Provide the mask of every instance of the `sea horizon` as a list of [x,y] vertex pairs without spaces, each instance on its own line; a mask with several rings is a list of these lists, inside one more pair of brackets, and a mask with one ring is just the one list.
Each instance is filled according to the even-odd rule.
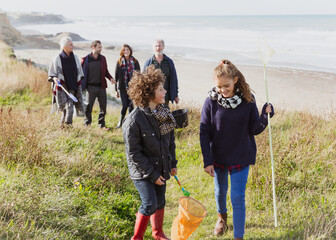
[[81,16],[71,18],[72,22],[64,24],[40,24],[16,26],[23,34],[33,30],[46,34],[55,34],[59,32],[71,32],[76,33],[88,40],[100,39],[105,44],[120,45],[126,42],[136,49],[151,50],[151,46],[154,39],[161,38],[166,42],[166,52],[170,54],[176,54],[189,59],[212,61],[216,62],[221,59],[227,58],[238,64],[256,66],[260,66],[258,47],[259,39],[264,38],[275,51],[274,57],[270,61],[269,66],[336,73],[336,15],[330,14],[316,14],[302,15],[297,14],[293,15],[236,15],[214,16],[97,16]]

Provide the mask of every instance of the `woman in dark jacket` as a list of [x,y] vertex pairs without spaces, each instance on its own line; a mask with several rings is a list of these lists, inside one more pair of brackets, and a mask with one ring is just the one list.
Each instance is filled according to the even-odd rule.
[[144,73],[135,72],[129,86],[128,93],[133,102],[137,107],[127,116],[123,125],[123,134],[125,142],[127,160],[130,176],[139,192],[142,203],[137,214],[133,239],[142,239],[147,227],[149,220],[151,220],[152,230],[152,235],[154,239],[168,239],[164,234],[162,228],[163,224],[165,201],[166,181],[172,175],[177,173],[177,161],[175,157],[175,153],[174,130],[176,123],[168,107],[164,106],[166,90],[163,87],[164,77],[160,69],[149,66]]
[[122,105],[121,114],[119,124],[118,122],[117,128],[121,127],[126,114],[127,108],[129,108],[129,114],[133,109],[133,105],[127,93],[128,85],[132,77],[134,71],[140,70],[140,66],[138,61],[132,55],[133,52],[131,47],[125,43],[120,50],[120,56],[121,56],[116,65],[115,72],[115,79],[117,83],[115,86],[115,89],[117,93],[117,98],[121,97]]

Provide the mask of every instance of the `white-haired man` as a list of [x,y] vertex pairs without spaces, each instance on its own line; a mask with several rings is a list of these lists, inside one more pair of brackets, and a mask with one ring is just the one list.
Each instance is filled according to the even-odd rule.
[[[63,37],[60,41],[60,47],[61,53],[55,56],[50,66],[48,74],[49,76],[48,81],[53,83],[53,110],[57,105],[57,109],[62,112],[61,121],[61,127],[66,126],[71,126],[73,121],[73,108],[75,104],[75,106],[78,114],[83,115],[83,101],[81,84],[81,80],[84,75],[82,69],[80,60],[78,56],[73,53],[73,43],[71,37]],[[66,90],[77,98],[78,102],[74,103],[73,101],[65,92],[59,85],[58,81]]]
[[145,71],[147,67],[153,64],[154,65],[156,69],[161,69],[165,77],[165,79],[164,88],[167,92],[165,96],[165,105],[168,106],[170,100],[173,104],[174,102],[179,103],[178,90],[178,80],[175,67],[173,62],[169,57],[164,54],[163,53],[163,49],[164,51],[165,44],[163,39],[158,39],[153,42],[153,47],[154,55],[145,62],[144,67],[144,71]]

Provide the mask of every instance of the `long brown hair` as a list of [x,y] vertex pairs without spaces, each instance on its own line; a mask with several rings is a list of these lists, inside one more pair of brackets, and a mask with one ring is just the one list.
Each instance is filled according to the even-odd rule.
[[[130,56],[128,57],[132,57],[133,51],[131,47],[127,44],[123,44],[120,51],[120,59],[118,61],[119,65],[121,65],[121,60],[124,56],[125,48],[128,48],[130,51]],[[134,57],[135,61],[136,61],[136,60]]]
[[227,78],[231,78],[233,79],[237,77],[238,79],[239,80],[235,83],[234,90],[236,92],[238,88],[239,89],[243,95],[243,97],[247,102],[251,102],[254,101],[251,90],[249,85],[246,81],[244,75],[239,71],[237,67],[228,60],[224,60],[226,59],[220,61],[219,65],[214,69],[214,77],[218,78],[223,77]]

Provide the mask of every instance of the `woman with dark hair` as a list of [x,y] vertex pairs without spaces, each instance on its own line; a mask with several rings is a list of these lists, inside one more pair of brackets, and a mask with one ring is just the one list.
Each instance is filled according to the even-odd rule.
[[115,79],[117,83],[115,86],[115,89],[117,93],[117,98],[121,97],[122,105],[121,114],[119,124],[118,122],[117,128],[121,127],[126,114],[127,108],[129,108],[129,114],[133,109],[133,104],[129,97],[127,93],[128,88],[128,84],[132,77],[134,71],[139,71],[140,67],[139,62],[132,55],[133,52],[131,47],[125,43],[121,48],[120,53],[120,58],[116,64],[115,73]]
[[142,202],[137,214],[134,231],[134,235],[131,239],[142,240],[149,221],[151,222],[153,239],[162,240],[168,239],[163,232],[162,225],[163,227],[165,201],[166,181],[170,178],[170,174],[177,174],[177,161],[175,155],[175,145],[174,130],[176,123],[174,118],[168,107],[164,105],[165,101],[164,76],[161,70],[151,66],[146,69],[144,73],[135,72],[130,84],[128,92],[131,99],[137,107],[127,116],[123,125],[123,135],[125,143],[127,161],[130,175],[140,195]]

